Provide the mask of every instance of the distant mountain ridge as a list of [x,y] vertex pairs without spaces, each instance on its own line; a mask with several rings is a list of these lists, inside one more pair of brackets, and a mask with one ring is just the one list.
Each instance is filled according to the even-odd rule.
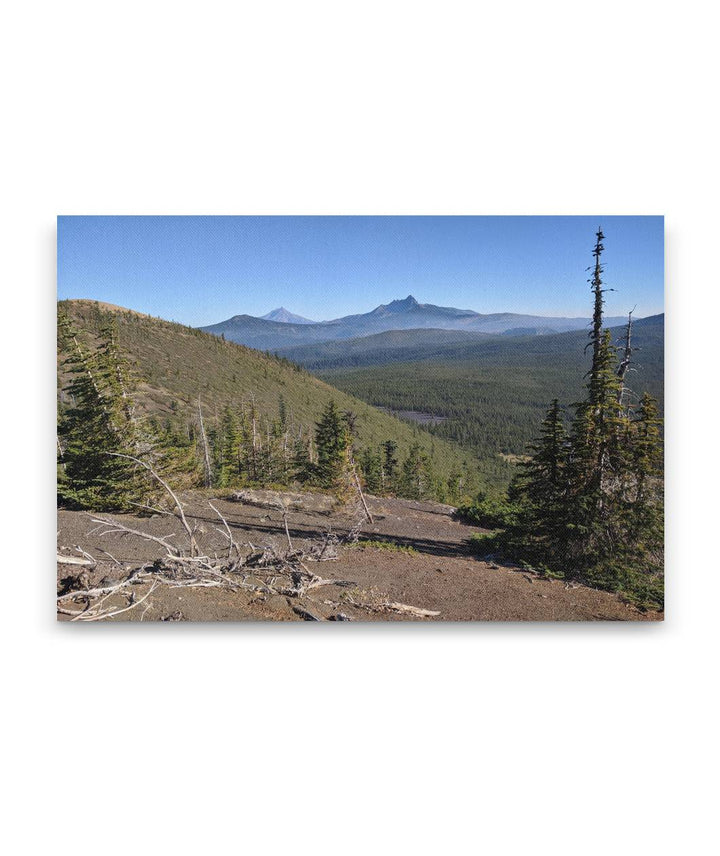
[[[537,360],[567,359],[569,354],[575,354],[583,360],[587,334],[583,329],[556,333],[539,334],[533,329],[522,328],[500,335],[471,331],[451,331],[436,329],[420,329],[392,331],[346,340],[338,340],[280,349],[278,354],[315,372],[371,367],[410,362],[452,362],[476,359],[481,366],[488,358],[510,364],[518,354],[530,355],[522,369],[527,370]],[[635,363],[658,362],[664,334],[664,314],[633,321],[633,344],[638,347]],[[613,342],[620,346],[625,330],[625,324],[610,326]]]
[[[511,313],[480,314],[474,311],[419,303],[411,294],[404,299],[398,299],[379,306],[367,313],[356,314],[322,322],[284,320],[298,317],[281,308],[262,318],[246,315],[237,315],[227,320],[200,328],[231,341],[261,350],[272,350],[327,341],[356,338],[394,330],[428,329],[479,332],[490,334],[502,334],[509,330],[524,330],[536,335],[584,329],[589,322],[589,318],[546,317]],[[625,319],[621,317],[606,318],[607,325],[622,324]]]

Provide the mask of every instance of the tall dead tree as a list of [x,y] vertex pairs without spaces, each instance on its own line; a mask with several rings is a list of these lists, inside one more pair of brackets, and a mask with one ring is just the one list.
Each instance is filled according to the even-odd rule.
[[257,413],[254,394],[251,394],[251,418],[252,440],[252,475],[253,481],[257,481],[258,477],[258,449],[257,426]]
[[212,479],[212,471],[210,459],[209,448],[206,433],[204,427],[201,402],[198,397],[198,417],[200,434],[204,457],[204,486],[207,488],[211,487]]
[[625,396],[629,391],[625,384],[625,378],[629,369],[632,355],[635,349],[632,346],[632,319],[633,309],[628,314],[628,321],[626,327],[621,358],[617,372],[617,375],[620,380],[620,387],[618,391],[618,403],[623,407]]

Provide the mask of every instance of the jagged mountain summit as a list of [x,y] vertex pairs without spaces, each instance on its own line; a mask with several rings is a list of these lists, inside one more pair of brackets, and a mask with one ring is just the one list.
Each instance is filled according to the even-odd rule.
[[293,313],[283,307],[279,307],[259,318],[262,320],[272,321],[287,324],[299,324],[303,325],[316,323],[316,322]]
[[[482,314],[471,310],[420,303],[412,294],[403,299],[397,299],[365,313],[350,315],[328,321],[317,322],[286,320],[285,309],[276,310],[262,318],[245,315],[239,315],[201,329],[237,343],[262,350],[273,350],[324,341],[356,338],[394,330],[447,330],[502,334],[509,330],[526,330],[528,334],[565,332],[587,328],[590,318],[545,317],[512,313]],[[607,318],[607,325],[622,324],[625,318]]]

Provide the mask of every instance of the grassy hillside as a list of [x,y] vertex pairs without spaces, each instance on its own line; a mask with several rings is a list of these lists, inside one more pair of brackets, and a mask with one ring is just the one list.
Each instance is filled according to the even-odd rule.
[[[412,444],[417,441],[431,458],[436,473],[445,480],[454,471],[468,473],[475,482],[478,469],[472,454],[378,410],[368,404],[334,388],[285,360],[225,341],[205,332],[119,308],[86,301],[65,301],[60,304],[80,331],[84,345],[91,348],[109,312],[116,319],[120,349],[128,358],[139,381],[136,397],[140,412],[179,425],[195,420],[198,396],[202,400],[205,420],[209,427],[218,422],[226,405],[236,406],[253,396],[260,412],[273,418],[277,417],[281,395],[289,417],[294,424],[312,427],[329,400],[334,398],[339,408],[357,413],[358,446],[375,448],[388,438],[397,441],[400,458],[404,457]],[[494,464],[486,468],[486,478],[495,479]]]
[[[500,454],[521,455],[534,435],[552,398],[558,397],[564,406],[580,399],[591,353],[584,351],[588,336],[582,331],[543,336],[470,339],[439,344],[435,337],[409,337],[403,343],[396,337],[370,337],[375,341],[348,343],[345,354],[339,353],[334,343],[316,347],[314,357],[293,351],[295,358],[306,356],[314,371],[330,383],[371,404],[396,410],[421,411],[447,418],[442,424],[428,428],[435,436],[451,439],[476,452],[487,465]],[[663,405],[663,361],[664,315],[636,321],[633,332],[633,344],[638,347],[627,383],[637,395],[648,390]],[[614,339],[620,339],[623,328],[613,328]]]

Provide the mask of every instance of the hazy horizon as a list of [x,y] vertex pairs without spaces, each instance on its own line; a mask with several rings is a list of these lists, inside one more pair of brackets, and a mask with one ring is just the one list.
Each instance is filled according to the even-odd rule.
[[598,225],[603,228],[607,316],[623,316],[634,307],[637,318],[664,312],[664,225],[662,217],[592,216],[330,217],[107,217],[59,216],[58,221],[58,299],[87,299],[110,303],[194,326],[213,324],[243,313],[259,318],[280,307],[317,323],[366,312],[412,294],[418,302],[470,310],[484,315],[502,312],[550,317],[590,317],[592,304],[587,271]]

